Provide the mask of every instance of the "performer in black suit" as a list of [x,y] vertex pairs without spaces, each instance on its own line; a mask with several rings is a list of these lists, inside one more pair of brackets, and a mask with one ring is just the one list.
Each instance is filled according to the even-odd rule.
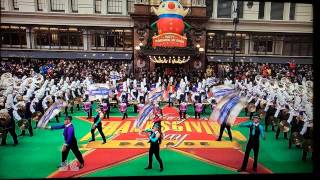
[[60,129],[64,129],[64,131],[63,133],[65,142],[62,149],[62,162],[59,168],[67,166],[67,162],[66,161],[70,150],[70,148],[78,160],[80,164],[79,169],[80,167],[80,169],[84,167],[84,161],[81,152],[80,152],[77,144],[77,140],[76,140],[74,127],[72,123],[71,124],[72,118],[71,116],[67,116],[65,119],[65,120],[63,125],[57,125],[50,127],[49,125],[48,129],[53,129],[51,130]]
[[253,170],[255,173],[257,170],[257,165],[259,148],[260,140],[260,135],[264,140],[265,138],[264,128],[259,123],[259,116],[254,116],[253,118],[253,122],[249,122],[242,124],[240,124],[240,127],[248,127],[250,128],[249,139],[246,148],[245,154],[241,168],[238,171],[238,172],[245,171],[247,166],[248,161],[251,149],[253,149],[254,153],[254,157]]
[[[25,119],[28,120],[28,127],[29,135],[32,136],[33,136],[33,132],[32,125],[31,121],[32,113],[30,109],[31,101],[28,101],[26,104],[26,106]],[[25,136],[25,130],[22,130],[21,134],[18,136]]]

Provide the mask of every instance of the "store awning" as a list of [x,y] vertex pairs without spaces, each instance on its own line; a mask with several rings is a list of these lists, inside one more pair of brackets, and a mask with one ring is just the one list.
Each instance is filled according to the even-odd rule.
[[1,57],[4,58],[22,58],[43,59],[75,59],[96,60],[131,60],[132,58],[132,53],[125,52],[121,53],[109,52],[88,52],[66,51],[37,51],[17,50],[1,50]]
[[[235,61],[238,62],[247,62],[266,63],[276,63],[285,64],[292,60],[296,60],[294,61],[298,64],[313,64],[313,62],[312,57],[279,57],[261,56],[236,56]],[[231,56],[225,56],[217,55],[219,56],[213,55],[207,55],[208,62],[233,62],[233,57]]]

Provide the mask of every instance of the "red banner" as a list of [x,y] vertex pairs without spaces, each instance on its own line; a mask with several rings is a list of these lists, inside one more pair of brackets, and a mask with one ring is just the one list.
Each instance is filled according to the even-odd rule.
[[165,33],[157,36],[153,36],[153,41],[152,46],[155,47],[186,47],[187,45],[187,38],[178,34],[174,33]]

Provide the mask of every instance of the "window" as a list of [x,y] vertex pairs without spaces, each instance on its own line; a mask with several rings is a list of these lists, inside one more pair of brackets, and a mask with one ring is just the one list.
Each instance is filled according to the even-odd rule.
[[44,1],[46,0],[37,0],[37,10],[39,11],[43,11],[45,3]]
[[258,19],[264,19],[264,12],[265,6],[265,2],[259,2],[259,10]]
[[192,2],[192,6],[205,6],[205,0],[192,0],[191,4]]
[[218,0],[218,6],[217,17],[220,18],[231,18],[231,13],[232,1],[226,0]]
[[134,4],[135,0],[127,0],[127,12],[129,13],[133,13],[134,11]]
[[296,4],[295,3],[291,3],[290,6],[290,10],[289,19],[291,20],[295,20],[295,12]]
[[64,49],[68,50],[73,49],[83,49],[83,43],[82,32],[80,31],[76,28],[69,28],[65,27],[61,28],[35,27],[34,30],[36,46],[34,47],[41,49]]
[[72,12],[78,12],[78,0],[71,0],[71,4]]
[[130,29],[108,29],[104,30],[98,30],[92,31],[91,40],[92,43],[91,46],[93,50],[117,51],[131,51],[133,48],[133,31]]
[[108,0],[107,3],[108,1],[107,5],[107,9],[109,14],[121,14],[122,12],[122,0]]
[[101,13],[101,0],[95,0],[95,13]]
[[65,0],[50,0],[51,10],[51,11],[60,12],[64,12],[65,10],[65,6],[64,8],[65,2]]
[[1,10],[5,10],[5,1],[3,0],[1,0]]
[[283,20],[283,13],[284,7],[284,3],[272,2],[271,3],[271,20]]
[[13,0],[13,6],[14,10],[19,10],[18,0]]
[[12,26],[8,26],[2,25],[0,31],[0,38],[1,47],[6,47],[21,48],[25,48],[27,47],[26,36],[26,28],[24,27]]
[[312,36],[308,35],[288,35],[284,37],[284,39],[282,53],[283,55],[288,56],[312,56]]
[[[211,52],[221,54],[233,54],[234,34],[230,32],[227,33],[223,32],[208,32],[207,37],[207,52]],[[245,34],[241,33],[237,33],[236,36],[235,47],[237,55],[238,54],[244,54],[244,53],[245,47],[244,49],[245,41]]]
[[255,54],[269,54],[273,52],[273,40],[272,36],[253,36],[253,50]]

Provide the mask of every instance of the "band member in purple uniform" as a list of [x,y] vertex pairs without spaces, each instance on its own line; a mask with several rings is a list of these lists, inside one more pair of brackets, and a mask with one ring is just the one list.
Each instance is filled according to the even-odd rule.
[[72,123],[71,124],[72,118],[71,116],[67,116],[64,121],[64,124],[61,125],[49,126],[48,129],[56,130],[57,129],[64,129],[64,130],[63,134],[65,143],[64,144],[62,148],[62,162],[60,166],[57,167],[60,167],[58,168],[67,166],[67,162],[66,161],[70,150],[70,148],[78,160],[80,164],[79,169],[83,168],[84,166],[84,161],[81,152],[80,152],[77,144],[77,140],[76,140],[74,127]]

